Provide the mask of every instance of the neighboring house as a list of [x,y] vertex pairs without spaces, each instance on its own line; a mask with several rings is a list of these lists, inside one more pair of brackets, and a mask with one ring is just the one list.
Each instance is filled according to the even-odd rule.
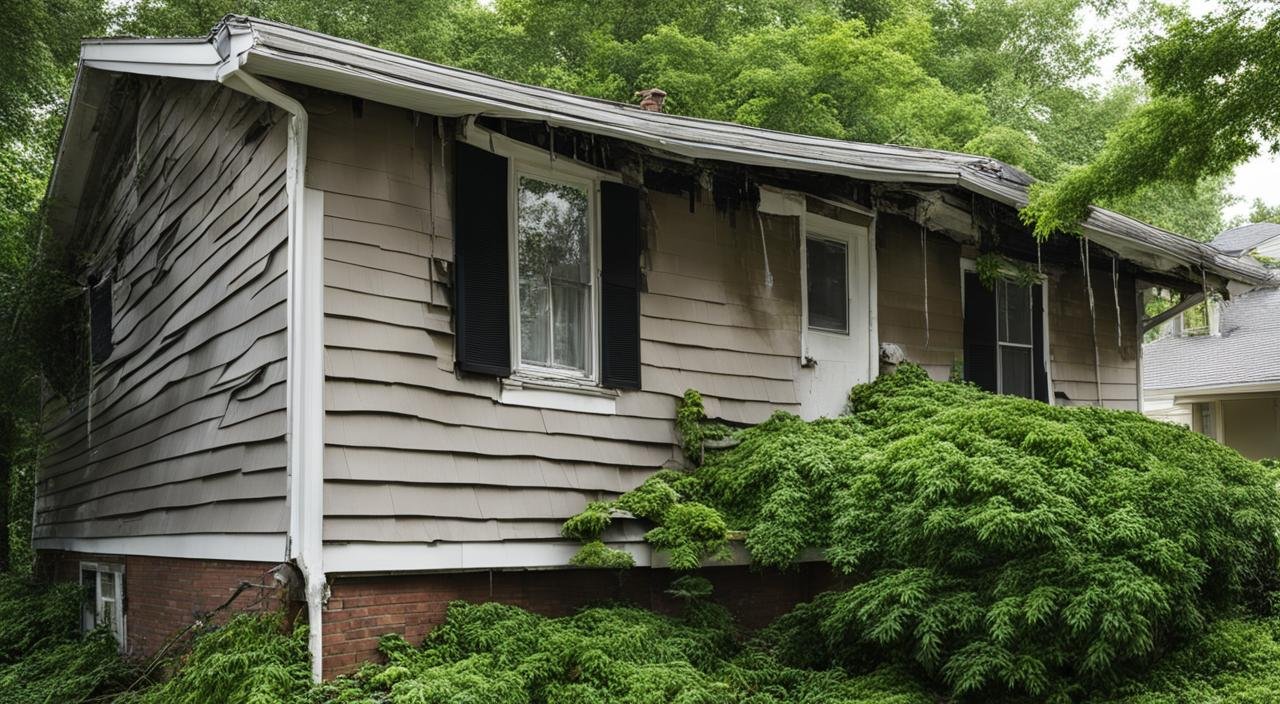
[[[1228,302],[1210,298],[1203,317],[1207,327],[1195,330],[1177,317],[1170,319],[1168,333],[1144,346],[1143,373],[1144,413],[1154,418],[1185,425],[1230,446],[1251,459],[1280,457],[1280,288],[1269,286],[1245,293]],[[1248,257],[1266,252],[1280,255],[1280,224],[1258,223],[1226,231],[1210,243],[1230,256]]]
[[1249,224],[1226,230],[1213,239],[1210,244],[1224,254],[1237,257],[1255,255],[1271,259],[1280,259],[1280,224],[1267,222]]
[[[660,604],[667,576],[634,521],[620,521],[605,539],[633,554],[640,568],[624,575],[567,568],[578,546],[559,537],[560,523],[588,503],[632,488],[658,468],[683,465],[672,414],[686,388],[701,390],[709,414],[732,423],[757,423],[779,409],[811,417],[841,413],[849,388],[878,374],[880,343],[893,343],[940,380],[959,374],[990,389],[1060,403],[1139,409],[1140,290],[1148,285],[1229,292],[1268,281],[1266,269],[1106,210],[1094,209],[1078,238],[1062,236],[1038,246],[1017,216],[1031,179],[992,159],[923,149],[842,142],[683,117],[506,82],[270,22],[232,16],[201,40],[114,39],[85,42],[50,194],[51,235],[82,255],[92,336],[89,393],[47,406],[48,455],[38,488],[33,542],[48,573],[83,577],[97,586],[86,621],[109,620],[132,653],[151,653],[202,610],[218,605],[240,584],[301,577],[317,672],[340,673],[370,655],[384,631],[420,638],[451,598],[500,599],[551,612],[600,598],[623,597]],[[823,571],[810,565],[783,577],[727,566],[711,570],[720,597],[764,616],[820,589]],[[995,253],[1006,277],[987,288],[973,271]]]

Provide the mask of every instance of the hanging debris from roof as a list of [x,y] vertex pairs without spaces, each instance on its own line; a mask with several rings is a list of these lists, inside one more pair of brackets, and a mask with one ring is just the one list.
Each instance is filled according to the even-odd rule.
[[1095,382],[1098,406],[1103,407],[1103,396],[1100,369],[1100,355],[1097,337],[1096,322],[1096,310],[1094,293],[1092,287],[1089,254],[1090,240],[1085,236],[1081,236],[1080,249],[1087,291],[1090,312],[1091,334],[1094,355],[1095,369]]

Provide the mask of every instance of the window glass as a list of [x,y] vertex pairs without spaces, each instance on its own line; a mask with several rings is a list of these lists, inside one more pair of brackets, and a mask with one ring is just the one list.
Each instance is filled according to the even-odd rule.
[[1034,394],[1032,383],[1032,349],[1028,347],[1018,347],[1002,345],[1000,350],[1001,392],[1005,394],[1021,396],[1031,398]]
[[1000,308],[999,327],[1000,341],[1032,345],[1032,312],[1030,287],[1002,280],[998,294],[998,304]]
[[1022,285],[1002,279],[996,286],[999,386],[999,393],[1033,398],[1035,394],[1034,386],[1033,311],[1031,286]]
[[517,206],[517,235],[521,362],[532,365],[585,372],[587,368],[591,291],[591,264],[588,190],[521,176],[518,183]]
[[1214,412],[1214,405],[1210,403],[1198,404],[1200,416],[1201,433],[1213,439],[1218,439],[1217,435],[1216,420]]
[[833,332],[849,333],[848,282],[848,253],[846,243],[808,236],[806,246],[807,250],[808,324],[811,329]]

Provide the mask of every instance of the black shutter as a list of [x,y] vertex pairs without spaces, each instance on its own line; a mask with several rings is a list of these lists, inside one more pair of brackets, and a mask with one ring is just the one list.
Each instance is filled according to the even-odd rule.
[[455,253],[455,299],[457,366],[464,371],[500,376],[509,376],[512,368],[511,360],[508,240],[508,159],[458,141],[454,146],[455,166],[454,231]]
[[638,189],[614,182],[604,182],[601,191],[602,254],[601,291],[601,378],[603,387],[622,389],[639,389],[641,385],[639,300],[641,236],[640,219],[640,194]]
[[112,329],[113,306],[112,295],[112,278],[106,277],[95,283],[91,283],[89,290],[90,340],[90,348],[91,362],[95,364],[100,363],[108,359],[113,350]]
[[1048,377],[1045,362],[1044,313],[1044,286],[1038,283],[1031,285],[1033,308],[1033,366],[1034,374],[1033,379],[1034,399],[1048,403],[1050,392],[1048,385]]
[[975,272],[966,272],[964,280],[964,379],[994,393],[997,391],[997,324],[995,292],[985,287]]

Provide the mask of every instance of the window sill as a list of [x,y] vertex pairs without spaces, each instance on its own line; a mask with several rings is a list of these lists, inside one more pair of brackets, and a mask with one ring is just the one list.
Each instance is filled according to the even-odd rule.
[[517,376],[502,380],[499,399],[500,404],[603,415],[612,415],[616,413],[617,391],[600,387],[586,381],[562,380]]

